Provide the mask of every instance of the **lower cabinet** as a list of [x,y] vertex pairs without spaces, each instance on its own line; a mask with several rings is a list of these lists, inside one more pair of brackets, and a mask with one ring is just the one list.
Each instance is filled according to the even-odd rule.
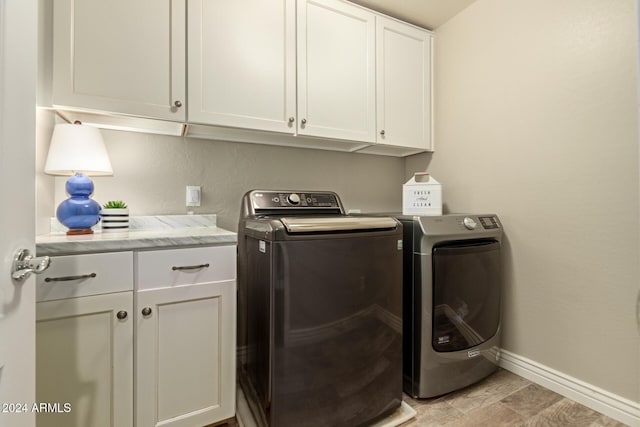
[[37,413],[37,427],[153,427],[157,426],[200,427],[232,418],[235,414],[236,283],[235,270],[236,245],[53,257],[51,268],[37,279],[39,301],[36,306],[36,401],[56,405],[57,411]]
[[131,427],[133,423],[133,356],[134,352],[133,329],[133,252],[117,252],[53,257],[49,268],[36,278],[36,402],[50,406],[36,414],[37,427]]
[[142,252],[136,253],[136,268],[135,321],[136,351],[135,366],[136,426],[141,427],[169,426],[174,427],[203,426],[235,416],[235,377],[236,317],[235,246],[212,247]]
[[225,350],[236,344],[232,328],[224,327],[236,321],[231,302],[235,301],[235,283],[231,281],[191,285],[173,288],[138,291],[136,303],[137,350],[136,355],[136,378],[137,426],[203,426],[235,416],[235,353]]
[[108,426],[129,427],[133,425],[133,323],[132,314],[133,304],[132,291],[59,300],[36,303],[36,346],[36,402],[57,405],[36,414],[37,427],[89,427]]

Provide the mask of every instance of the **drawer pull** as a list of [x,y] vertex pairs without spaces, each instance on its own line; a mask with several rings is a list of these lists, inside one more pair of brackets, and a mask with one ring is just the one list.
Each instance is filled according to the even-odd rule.
[[189,266],[173,266],[172,269],[174,271],[195,270],[197,269],[208,268],[211,264],[207,263],[205,264]]
[[79,280],[84,279],[90,278],[94,278],[98,275],[96,273],[93,273],[89,274],[73,276],[53,277],[49,277],[45,278],[45,282],[67,281]]

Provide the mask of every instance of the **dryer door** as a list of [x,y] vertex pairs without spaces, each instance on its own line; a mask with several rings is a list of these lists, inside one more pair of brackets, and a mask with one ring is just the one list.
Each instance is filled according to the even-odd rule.
[[436,351],[445,352],[463,350],[481,344],[494,336],[498,329],[500,320],[500,242],[492,241],[469,241],[449,243],[433,248],[433,323],[432,346]]

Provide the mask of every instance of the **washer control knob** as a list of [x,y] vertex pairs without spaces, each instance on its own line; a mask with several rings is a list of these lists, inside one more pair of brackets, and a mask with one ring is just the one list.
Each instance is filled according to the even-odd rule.
[[295,193],[291,193],[293,194],[288,195],[287,199],[289,203],[293,205],[297,205],[299,204],[301,200],[299,195]]
[[476,228],[477,224],[473,218],[469,217],[465,217],[463,220],[463,223],[465,227],[469,230],[473,230]]

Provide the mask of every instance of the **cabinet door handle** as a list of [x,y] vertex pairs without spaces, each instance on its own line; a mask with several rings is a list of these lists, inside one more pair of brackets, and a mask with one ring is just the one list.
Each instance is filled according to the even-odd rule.
[[149,307],[144,307],[141,311],[142,315],[144,316],[148,316],[152,313],[152,309]]
[[197,269],[208,268],[211,264],[207,263],[205,264],[196,265],[188,266],[173,266],[172,269],[174,271],[195,270]]
[[304,125],[308,122],[307,121],[304,117],[301,121],[301,124]]
[[288,121],[290,122],[288,123],[293,123],[295,120],[296,119],[292,116],[293,117],[289,117]]
[[123,320],[127,318],[128,314],[126,311],[122,310],[123,311],[118,311],[116,315],[118,319]]
[[94,278],[98,275],[95,273],[91,273],[89,274],[72,276],[54,277],[49,277],[45,278],[45,282],[67,281],[79,280],[84,279],[90,278]]
[[384,136],[385,134],[385,130],[381,130],[380,133],[381,136]]
[[177,109],[178,108],[182,107],[182,102],[180,100],[176,100],[174,103],[174,105]]

